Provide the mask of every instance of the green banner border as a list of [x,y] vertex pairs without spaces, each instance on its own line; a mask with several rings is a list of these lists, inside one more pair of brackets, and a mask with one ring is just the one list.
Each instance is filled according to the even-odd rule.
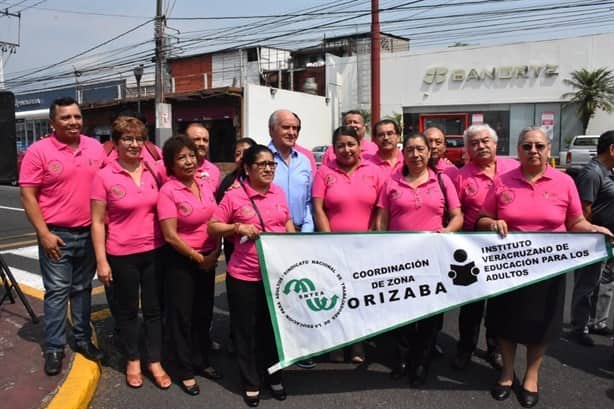
[[[550,274],[532,282],[512,287],[490,295],[453,305],[447,308],[412,319],[380,330],[366,336],[360,337],[333,347],[310,354],[301,356],[287,361],[283,351],[283,345],[279,333],[279,326],[275,312],[273,296],[270,289],[268,272],[260,237],[256,241],[262,277],[264,284],[267,301],[277,347],[280,368],[282,369],[290,366],[297,362],[322,355],[329,352],[352,345],[358,342],[370,339],[383,334],[429,317],[447,312],[475,302],[488,299],[531,285],[535,284],[589,265],[604,261],[614,256],[611,241],[607,236],[603,235],[606,249],[608,256],[599,258],[590,262],[583,263],[574,267]],[[369,231],[371,232],[323,232],[305,233],[301,232],[293,233],[262,233],[261,236],[277,236],[290,234],[294,237],[298,235],[343,235],[388,234],[411,234],[434,233],[430,232]],[[549,234],[599,234],[594,232],[510,232],[514,234],[538,234],[542,233]],[[498,234],[497,232],[465,232],[443,233],[444,234],[468,235],[477,234]]]

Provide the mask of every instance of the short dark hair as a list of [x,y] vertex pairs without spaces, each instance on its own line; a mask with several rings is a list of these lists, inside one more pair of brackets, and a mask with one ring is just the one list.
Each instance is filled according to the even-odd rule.
[[56,99],[51,103],[49,110],[49,118],[54,122],[57,110],[58,105],[59,106],[69,106],[74,104],[78,105],[77,101],[73,98],[68,96],[64,96]]
[[383,119],[377,122],[376,122],[374,126],[373,127],[372,136],[375,137],[377,133],[377,129],[379,126],[386,125],[390,124],[394,126],[395,131],[397,135],[401,135],[402,131],[399,125],[395,120],[389,119]]
[[174,175],[173,168],[176,155],[185,147],[191,150],[196,156],[197,149],[193,141],[188,137],[184,135],[180,135],[178,136],[174,136],[167,140],[164,144],[162,149],[162,153],[163,161],[166,171],[168,175]]
[[357,110],[348,110],[342,114],[342,118],[344,118],[348,115],[360,115],[363,120],[364,123],[365,117],[364,119],[363,113]]
[[147,130],[144,124],[138,119],[134,117],[126,116],[119,116],[113,123],[112,128],[112,132],[111,137],[113,142],[117,143],[122,135],[127,132],[134,132],[138,136],[145,138],[147,137]]
[[237,146],[243,144],[248,144],[250,148],[251,147],[257,144],[255,140],[249,137],[243,137],[236,140],[233,145],[233,150],[236,149]]
[[607,152],[610,146],[614,144],[614,130],[608,130],[600,135],[597,147],[597,154],[600,155],[603,153]]
[[353,127],[347,126],[341,126],[336,129],[333,133],[332,138],[332,143],[334,146],[340,136],[344,135],[353,137],[359,143],[360,143],[360,139],[357,134],[356,131]]
[[[268,147],[264,145],[259,144],[255,144],[246,150],[243,154],[242,161],[242,165],[250,166],[256,163],[257,158],[260,153],[267,152],[273,155],[272,151]],[[244,166],[241,170],[240,176],[246,176],[245,173]]]

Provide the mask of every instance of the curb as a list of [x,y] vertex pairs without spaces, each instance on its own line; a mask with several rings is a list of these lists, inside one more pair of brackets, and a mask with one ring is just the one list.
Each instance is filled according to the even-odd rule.
[[[86,409],[93,397],[97,387],[101,374],[100,364],[89,360],[78,353],[73,353],[73,358],[66,376],[49,403],[44,407],[48,409]],[[44,291],[39,290],[20,283],[20,287],[24,294],[40,299],[44,299]],[[93,314],[91,320],[95,320]]]
[[70,369],[64,381],[53,398],[46,407],[48,409],[83,409],[87,408],[95,393],[101,373],[100,364],[89,360],[78,353],[74,353],[73,360]]

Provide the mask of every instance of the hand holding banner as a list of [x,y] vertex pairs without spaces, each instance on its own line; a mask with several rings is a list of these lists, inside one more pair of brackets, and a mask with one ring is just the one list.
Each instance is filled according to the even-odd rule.
[[453,234],[384,232],[355,234],[262,234],[257,243],[265,288],[280,360],[279,364],[268,369],[273,372],[301,360],[330,351],[483,298],[496,296],[608,258],[612,253],[608,238],[596,233],[511,233],[504,239],[493,233],[459,233]]

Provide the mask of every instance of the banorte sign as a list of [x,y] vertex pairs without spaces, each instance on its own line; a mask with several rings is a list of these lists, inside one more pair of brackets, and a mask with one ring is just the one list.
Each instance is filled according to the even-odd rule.
[[456,69],[450,70],[446,67],[433,67],[428,69],[423,78],[423,82],[427,84],[439,84],[443,83],[448,79],[455,82],[472,81],[501,80],[524,79],[543,77],[554,77],[559,75],[558,69],[558,65],[547,64],[543,65],[528,65],[506,66],[478,69],[479,68],[461,69]]

